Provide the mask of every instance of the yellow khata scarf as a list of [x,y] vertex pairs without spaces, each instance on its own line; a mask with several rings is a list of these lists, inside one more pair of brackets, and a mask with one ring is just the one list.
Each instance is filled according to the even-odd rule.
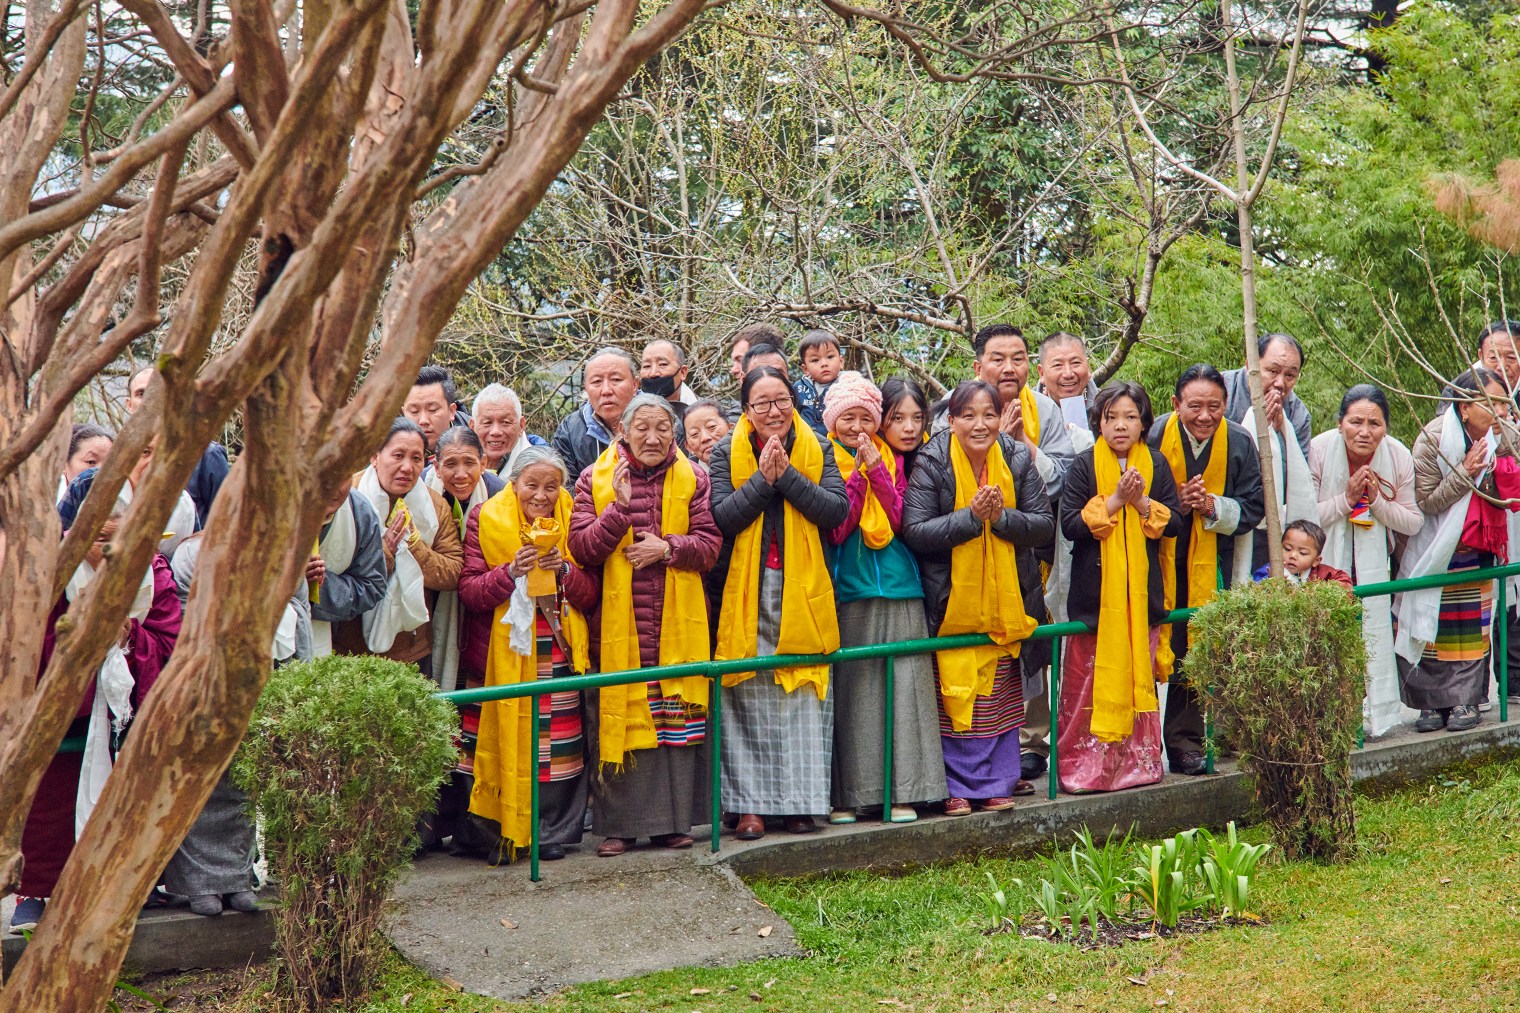
[[1040,439],[1041,427],[1038,405],[1030,385],[1026,383],[1019,393],[1024,430],[1034,444],[1038,445]]
[[[782,613],[776,654],[815,654],[832,652],[840,647],[834,590],[825,560],[819,530],[789,502],[784,504]],[[759,586],[763,561],[762,534],[765,520],[762,515],[736,537],[725,584],[716,658],[720,660],[755,657],[757,652]],[[822,444],[795,410],[793,414],[793,445],[789,455],[791,465],[812,482],[821,482],[823,467]],[[732,488],[739,489],[758,469],[758,460],[750,439],[753,429],[746,415],[734,428],[730,461]],[[802,685],[811,685],[821,701],[827,694],[829,671],[827,664],[775,670],[775,679],[789,694]],[[731,687],[752,677],[755,672],[724,675],[723,686]]]
[[[1191,532],[1187,553],[1188,593],[1187,607],[1201,607],[1216,598],[1218,576],[1218,535],[1205,529],[1203,515],[1195,510],[1191,516]],[[1222,420],[1208,447],[1209,458],[1203,472],[1205,489],[1213,495],[1223,495],[1228,461],[1228,423]],[[1178,488],[1188,480],[1183,443],[1184,437],[1178,416],[1173,412],[1164,429],[1160,452],[1167,460]],[[1161,541],[1159,559],[1162,569],[1165,606],[1169,610],[1177,607],[1176,538],[1166,538]],[[1171,627],[1167,626],[1161,633],[1157,664],[1161,671],[1169,674],[1176,659],[1171,644]],[[1193,637],[1189,631],[1189,645]]]
[[[666,566],[658,664],[669,665],[710,659],[707,607],[701,574]],[[631,671],[641,667],[632,591],[634,569],[622,550],[634,541],[631,527],[603,565],[600,671],[604,672]],[[599,693],[599,763],[620,767],[627,752],[658,747],[657,738],[645,683],[603,687]],[[660,535],[685,535],[689,530],[690,504],[697,487],[695,468],[680,449],[663,477]],[[613,475],[620,452],[618,440],[613,442],[592,465],[592,489],[596,511],[600,515],[614,500]],[[709,693],[708,679],[697,676],[661,680],[661,693],[667,698],[680,698],[687,708],[707,708]]]
[[[999,659],[1019,656],[1021,643],[1037,626],[1024,610],[1014,545],[992,533],[992,522],[983,522],[980,536],[955,547],[951,553],[951,588],[945,615],[937,634],[988,633],[993,645],[937,652],[940,691],[947,716],[954,731],[970,730],[976,697],[991,694]],[[952,435],[948,440],[955,484],[955,510],[968,508],[978,488],[977,478],[958,439]],[[994,445],[986,456],[986,485],[1001,488],[1006,509],[1016,508],[1014,481],[999,445]]]
[[[1150,646],[1148,610],[1148,559],[1143,520],[1135,506],[1126,503],[1117,519],[1117,528],[1100,542],[1101,587],[1093,689],[1092,734],[1101,742],[1119,742],[1131,735],[1135,713],[1156,712],[1158,705]],[[1101,437],[1093,447],[1097,497],[1105,499],[1116,492],[1121,473],[1117,456]],[[1147,496],[1153,479],[1153,462],[1147,446],[1142,442],[1130,450],[1129,464],[1143,476]]]
[[[482,703],[469,811],[498,823],[510,850],[529,844],[533,831],[530,818],[531,778],[537,777],[538,745],[532,741],[530,699],[518,698]],[[479,540],[486,564],[493,568],[510,561],[524,544],[531,544],[527,521],[511,484],[480,507]],[[487,663],[486,686],[532,682],[538,679],[535,634],[533,654],[521,656],[510,649],[511,628],[502,622],[510,602],[498,606],[493,617]],[[562,631],[572,651],[571,666],[578,672],[587,671],[589,638],[585,617],[567,603],[562,619]],[[563,533],[558,547],[562,557],[573,562],[567,542],[573,500],[562,487],[554,515]]]
[[[894,537],[889,518],[885,509],[868,483],[859,525],[865,544],[874,551],[887,547]],[[845,447],[830,434],[836,449],[835,458],[843,479],[848,482],[857,467],[853,451]],[[873,436],[872,441],[875,445],[890,478],[895,484],[896,478],[896,463],[894,451],[877,436]]]

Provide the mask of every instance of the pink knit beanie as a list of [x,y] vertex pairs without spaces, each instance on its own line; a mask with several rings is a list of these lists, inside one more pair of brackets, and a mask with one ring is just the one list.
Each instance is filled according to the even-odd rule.
[[848,409],[858,407],[867,409],[879,426],[881,422],[882,398],[880,390],[858,371],[849,370],[841,372],[824,396],[823,422],[830,433],[834,432],[837,419]]

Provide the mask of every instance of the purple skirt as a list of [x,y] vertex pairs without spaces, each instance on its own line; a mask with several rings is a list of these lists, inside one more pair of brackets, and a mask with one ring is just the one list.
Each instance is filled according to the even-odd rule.
[[939,697],[942,746],[949,797],[981,800],[999,797],[1011,797],[1020,776],[1020,746],[1019,731],[1023,724],[1022,681],[1013,658],[1000,659],[991,693],[976,699],[971,729],[958,735],[949,731],[950,724],[943,710],[943,699]]

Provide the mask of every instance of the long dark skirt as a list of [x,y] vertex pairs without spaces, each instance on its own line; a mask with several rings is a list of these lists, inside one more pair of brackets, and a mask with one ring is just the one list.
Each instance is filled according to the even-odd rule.
[[[82,754],[56,754],[45,771],[23,828],[22,841],[23,866],[17,895],[45,898],[51,895],[74,846],[75,806],[82,766]],[[84,722],[79,720],[69,734],[83,735]]]
[[594,803],[592,808],[594,833],[607,837],[632,838],[691,833],[692,827],[708,821],[709,789],[706,743],[687,746],[663,746],[635,751],[629,755],[622,771],[614,775],[610,767],[589,776]]
[[163,885],[171,893],[190,897],[257,890],[254,867],[257,851],[255,828],[248,812],[248,797],[231,783],[230,777],[224,773],[186,837],[164,870]]
[[[829,685],[835,708],[832,802],[835,806],[852,808],[883,804],[884,764],[885,660],[871,659],[836,665]],[[934,801],[947,797],[944,762],[936,710],[936,685],[931,655],[899,656],[894,665],[893,799],[895,804]],[[896,600],[880,598],[840,603],[838,613],[842,647],[928,637],[922,599]]]

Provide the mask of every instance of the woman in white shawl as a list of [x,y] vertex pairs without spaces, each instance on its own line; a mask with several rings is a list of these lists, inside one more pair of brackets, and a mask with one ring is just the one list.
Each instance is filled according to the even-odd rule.
[[[1356,585],[1391,580],[1390,555],[1395,535],[1414,535],[1425,521],[1414,499],[1414,465],[1409,449],[1388,433],[1389,407],[1385,392],[1375,386],[1363,383],[1348,390],[1340,406],[1338,426],[1312,439],[1309,465],[1319,491],[1318,521],[1326,533],[1323,562],[1350,574]],[[1363,600],[1363,634],[1368,656],[1367,691],[1364,707],[1364,728],[1369,735],[1383,735],[1397,724],[1401,716],[1398,672],[1395,664],[1392,615],[1387,596]]]
[[438,593],[455,590],[463,563],[462,543],[448,503],[421,481],[425,462],[425,438],[421,429],[407,418],[397,418],[365,471],[354,477],[354,490],[372,507],[383,528],[381,543],[388,575],[385,596],[359,619],[333,624],[333,651],[342,654],[372,654],[412,664],[431,676],[432,641],[431,612]]
[[[1514,458],[1517,433],[1507,423],[1512,405],[1501,377],[1479,367],[1459,375],[1444,392],[1447,402],[1414,443],[1415,498],[1425,515],[1425,524],[1404,550],[1401,579],[1490,567],[1509,558],[1509,529],[1506,511],[1493,500],[1508,500],[1520,493],[1520,470]],[[1479,705],[1487,700],[1489,684],[1489,629],[1492,617],[1493,580],[1485,580],[1403,593],[1398,599],[1399,632],[1396,643],[1404,704],[1421,711],[1415,726],[1419,732],[1468,730],[1480,723]]]

